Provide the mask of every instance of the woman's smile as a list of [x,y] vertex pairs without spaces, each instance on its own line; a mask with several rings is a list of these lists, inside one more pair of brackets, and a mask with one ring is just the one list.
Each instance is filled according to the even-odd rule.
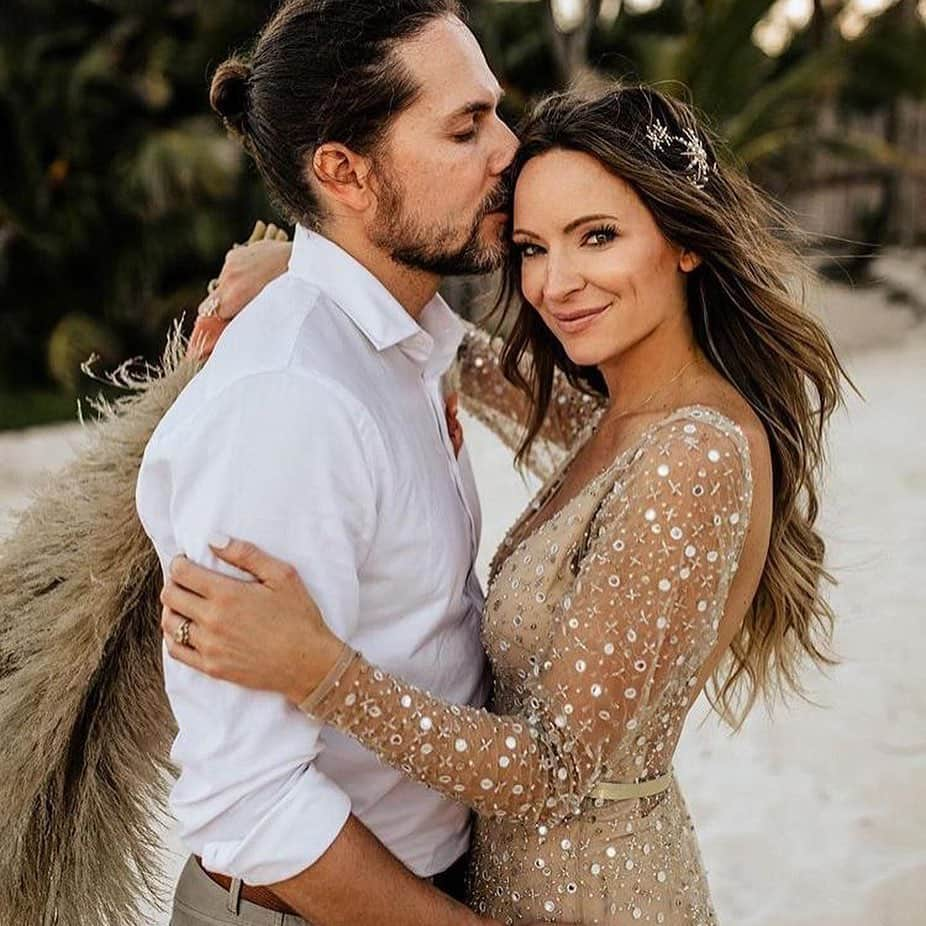
[[565,334],[575,334],[583,332],[593,325],[611,306],[611,302],[608,305],[565,312],[550,313],[555,327]]

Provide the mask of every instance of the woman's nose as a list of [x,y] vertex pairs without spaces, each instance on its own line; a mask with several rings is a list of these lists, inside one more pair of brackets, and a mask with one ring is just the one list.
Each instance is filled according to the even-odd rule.
[[584,287],[584,279],[564,259],[551,256],[547,259],[546,273],[544,281],[543,294],[546,300],[557,301],[563,301]]

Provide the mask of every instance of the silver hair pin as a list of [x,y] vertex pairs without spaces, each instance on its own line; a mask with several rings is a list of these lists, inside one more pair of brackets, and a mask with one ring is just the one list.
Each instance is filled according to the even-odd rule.
[[647,138],[650,143],[652,148],[658,153],[662,152],[671,142],[672,137],[664,123],[658,120],[656,120],[649,125],[646,131]]
[[712,169],[704,146],[697,133],[688,128],[683,129],[683,135],[673,135],[662,121],[657,119],[650,123],[646,130],[646,137],[652,148],[657,154],[661,154],[675,144],[681,148],[681,154],[686,160],[684,171],[686,178],[696,189],[703,190],[707,183]]

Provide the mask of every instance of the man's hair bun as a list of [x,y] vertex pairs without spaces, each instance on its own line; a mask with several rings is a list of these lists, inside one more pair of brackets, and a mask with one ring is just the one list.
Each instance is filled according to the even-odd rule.
[[250,65],[240,59],[232,58],[220,64],[213,76],[210,91],[210,105],[223,119],[226,125],[237,134],[243,136],[247,134],[247,120],[249,109],[249,80],[251,73]]

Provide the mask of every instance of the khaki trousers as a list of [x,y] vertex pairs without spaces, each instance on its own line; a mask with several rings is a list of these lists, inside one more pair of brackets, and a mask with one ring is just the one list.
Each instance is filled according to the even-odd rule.
[[241,883],[235,880],[227,891],[209,878],[192,855],[186,862],[175,891],[170,926],[224,926],[229,923],[238,926],[311,926],[302,917],[272,911],[241,899],[238,895]]
[[[227,891],[209,878],[194,857],[189,856],[175,890],[170,926],[225,926],[230,923],[239,926],[312,926],[300,916],[275,912],[243,900],[238,895],[241,883],[235,880]],[[439,889],[461,902],[464,897],[468,856],[464,855],[446,871],[429,880]]]

